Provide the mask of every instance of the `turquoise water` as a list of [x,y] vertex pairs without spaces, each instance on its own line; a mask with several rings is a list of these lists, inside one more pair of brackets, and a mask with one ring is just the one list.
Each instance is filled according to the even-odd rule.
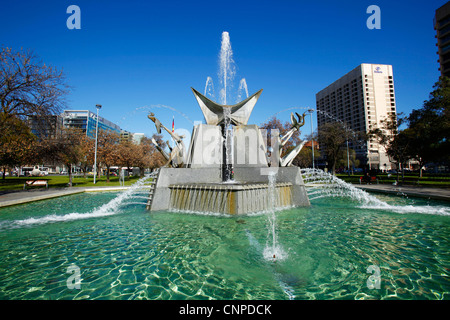
[[[311,207],[290,209],[276,212],[276,230],[278,243],[284,254],[274,259],[265,257],[264,249],[272,244],[268,216],[264,213],[238,217],[170,212],[149,213],[145,210],[143,194],[126,195],[106,192],[91,194],[81,194],[12,207],[0,209],[0,299],[450,299],[449,265],[450,213],[448,204],[400,197],[376,196],[386,207],[364,205],[347,197],[312,197]],[[80,276],[79,289],[68,286],[68,279],[74,274],[66,272],[71,265],[78,267]],[[371,265],[379,269],[379,289],[368,286],[367,281],[372,274],[366,271]]]

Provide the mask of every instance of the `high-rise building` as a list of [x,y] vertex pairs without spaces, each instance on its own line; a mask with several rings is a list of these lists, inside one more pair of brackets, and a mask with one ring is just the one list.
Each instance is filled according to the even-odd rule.
[[[357,67],[316,94],[317,119],[319,132],[326,122],[340,121],[344,123],[346,127],[354,133],[361,132],[367,132],[375,127],[381,128],[380,121],[387,118],[390,114],[396,112],[393,74],[392,65],[370,64],[362,64]],[[389,170],[393,167],[389,160],[384,148],[372,140],[367,142],[360,141],[359,143],[350,142],[350,148],[354,149],[357,157],[363,164],[367,164],[372,169],[376,168]]]
[[439,69],[442,76],[450,77],[450,2],[448,2],[439,8],[435,11],[434,24],[434,28],[436,31],[437,44],[436,45],[438,48],[437,54],[440,56],[438,61],[440,65]]
[[61,133],[62,125],[62,117],[58,115],[51,115],[43,116],[31,115],[33,116],[28,116],[27,123],[30,128],[32,133],[40,140],[43,139],[54,138],[58,137]]
[[[63,125],[66,127],[78,128],[83,130],[83,131],[88,137],[95,138],[96,131],[97,115],[89,110],[65,110],[62,115],[63,121]],[[107,130],[115,132],[119,134],[122,132],[119,126],[104,118],[99,116],[98,123],[99,130]]]

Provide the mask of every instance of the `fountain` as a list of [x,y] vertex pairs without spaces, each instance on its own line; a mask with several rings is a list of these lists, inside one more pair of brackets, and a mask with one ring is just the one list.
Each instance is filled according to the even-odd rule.
[[170,134],[176,145],[169,154],[160,150],[168,162],[160,171],[154,182],[155,188],[147,208],[152,211],[165,210],[195,211],[234,214],[242,214],[267,210],[270,205],[269,176],[277,172],[277,182],[274,186],[275,193],[274,200],[274,207],[309,206],[309,201],[299,167],[291,166],[292,161],[301,149],[303,143],[286,155],[280,155],[281,147],[288,141],[294,131],[299,129],[304,122],[304,117],[298,115],[298,120],[292,115],[292,129],[284,136],[280,138],[278,130],[271,130],[272,147],[275,151],[269,157],[267,151],[267,143],[264,138],[265,131],[247,123],[251,113],[262,91],[261,90],[235,105],[220,105],[207,98],[196,90],[192,89],[207,123],[195,125],[192,132],[189,150],[185,148],[181,137],[164,126],[151,112],[148,116],[154,123],[159,134],[162,128]]
[[[150,211],[171,210],[239,214],[271,210],[278,208],[310,206],[309,201],[299,168],[291,166],[293,160],[303,147],[303,142],[286,155],[281,155],[281,149],[291,137],[304,123],[304,115],[291,114],[292,128],[286,135],[280,137],[278,130],[271,130],[269,138],[266,131],[247,123],[257,101],[262,93],[262,89],[249,97],[245,77],[240,82],[238,92],[239,99],[244,91],[246,98],[233,105],[227,104],[227,96],[235,74],[235,69],[230,39],[228,32],[223,32],[219,57],[219,81],[222,85],[220,92],[221,105],[205,96],[214,97],[214,88],[212,78],[208,77],[205,86],[204,95],[192,88],[195,97],[203,113],[206,124],[196,124],[192,131],[189,149],[185,149],[182,136],[164,126],[156,117],[154,113],[149,113],[148,118],[154,122],[158,133],[164,130],[171,136],[175,144],[168,154],[153,141],[156,147],[163,155],[167,162],[154,180],[147,207]],[[276,175],[278,180],[271,187],[270,178]],[[271,139],[269,153],[267,139]]]

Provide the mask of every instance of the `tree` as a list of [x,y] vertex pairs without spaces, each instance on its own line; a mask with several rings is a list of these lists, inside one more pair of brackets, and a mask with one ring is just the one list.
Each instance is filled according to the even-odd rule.
[[33,157],[35,150],[34,146],[36,142],[36,137],[31,132],[29,127],[24,122],[15,116],[11,116],[6,119],[1,119],[6,116],[0,113],[0,121],[2,121],[3,125],[0,137],[0,166],[3,167],[3,179],[5,179],[6,169],[7,167],[11,168],[15,166],[20,166],[30,161]]
[[360,161],[356,157],[356,153],[354,149],[349,148],[348,153],[346,148],[341,148],[338,155],[337,166],[344,168],[350,167],[348,173],[350,176],[350,172],[353,173],[353,169],[354,167],[358,167],[360,165]]
[[334,175],[336,171],[336,165],[339,158],[339,153],[343,147],[346,140],[346,130],[344,124],[339,121],[334,122],[328,122],[321,126],[318,132],[318,137],[322,152],[326,158],[328,163],[328,168]]
[[4,127],[6,123],[12,116],[25,121],[28,116],[47,116],[53,114],[59,114],[65,105],[65,97],[68,92],[68,86],[65,82],[65,78],[63,72],[56,69],[43,63],[30,51],[14,51],[9,48],[2,48],[0,55],[0,131],[4,133]]
[[0,165],[6,166],[21,165],[29,160],[33,163],[35,159],[29,157],[32,150],[36,151],[33,144],[36,140],[25,122],[32,116],[47,120],[49,115],[59,114],[65,103],[65,96],[69,90],[65,82],[64,74],[54,68],[43,63],[30,51],[23,50],[15,51],[9,48],[2,48],[0,52],[0,130],[1,134],[0,141],[1,153]]
[[[312,167],[312,159],[313,161],[311,148],[304,146],[297,157],[293,160],[293,165],[298,166],[303,168]],[[317,159],[320,157],[320,153],[315,146],[314,151],[314,158]]]
[[86,137],[81,129],[73,128],[62,128],[61,133],[57,136],[43,140],[38,144],[39,155],[39,159],[45,161],[53,161],[62,163],[68,167],[69,181],[68,185],[72,187],[72,165],[80,162],[84,156],[82,145],[82,141]]
[[422,176],[422,167],[429,162],[444,162],[448,163],[450,159],[450,78],[445,77],[441,77],[438,82],[434,85],[434,89],[430,94],[429,100],[425,101],[422,108],[413,110],[407,119],[409,124],[410,136],[412,140],[411,145],[412,157],[419,161],[420,169],[420,176]]
[[107,183],[111,182],[110,181],[110,167],[118,163],[119,161],[119,150],[118,146],[120,138],[119,134],[112,131],[98,130],[97,149],[97,155],[99,163],[101,163],[106,166],[107,170],[106,173],[107,179]]
[[83,172],[83,175],[86,179],[86,174],[89,167],[91,167],[94,162],[95,148],[95,140],[90,138],[85,135],[81,140],[80,147],[81,147],[81,151],[80,151],[82,155],[79,163],[81,168]]
[[[384,148],[391,162],[396,163],[398,169],[403,168],[405,164],[411,157],[410,146],[411,142],[410,135],[411,132],[406,130],[400,131],[398,129],[406,120],[400,112],[397,116],[395,113],[390,113],[388,117],[380,121],[381,127],[376,127],[370,130],[369,133],[370,139],[374,140]],[[399,180],[399,170],[397,170],[397,180]]]
[[142,153],[140,149],[137,145],[130,141],[122,141],[117,145],[118,159],[118,164],[123,167],[127,167],[128,171],[129,170],[138,163],[139,159],[143,157]]

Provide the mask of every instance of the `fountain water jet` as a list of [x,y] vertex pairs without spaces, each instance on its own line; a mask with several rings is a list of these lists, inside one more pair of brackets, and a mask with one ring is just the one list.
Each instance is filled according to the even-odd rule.
[[[285,259],[287,255],[278,243],[276,227],[276,214],[277,198],[280,194],[275,191],[276,183],[277,171],[271,171],[268,175],[268,207],[267,205],[268,210],[267,214],[268,216],[268,240],[264,249],[263,254],[265,259],[268,260],[272,259],[274,260],[281,260]],[[270,245],[270,239],[272,243]]]
[[245,98],[248,98],[248,89],[245,77],[240,80],[238,91],[238,97],[237,102],[241,101],[242,99],[242,91],[246,92],[245,93]]
[[208,76],[206,81],[204,93],[205,96],[208,96],[212,98],[215,98],[215,94],[213,80],[212,78]]
[[234,61],[232,56],[233,54],[231,47],[230,37],[228,32],[224,31],[222,34],[221,48],[219,56],[219,78],[221,83],[223,87],[220,92],[221,101],[223,105],[227,105],[227,92],[228,88],[232,83],[235,73]]

